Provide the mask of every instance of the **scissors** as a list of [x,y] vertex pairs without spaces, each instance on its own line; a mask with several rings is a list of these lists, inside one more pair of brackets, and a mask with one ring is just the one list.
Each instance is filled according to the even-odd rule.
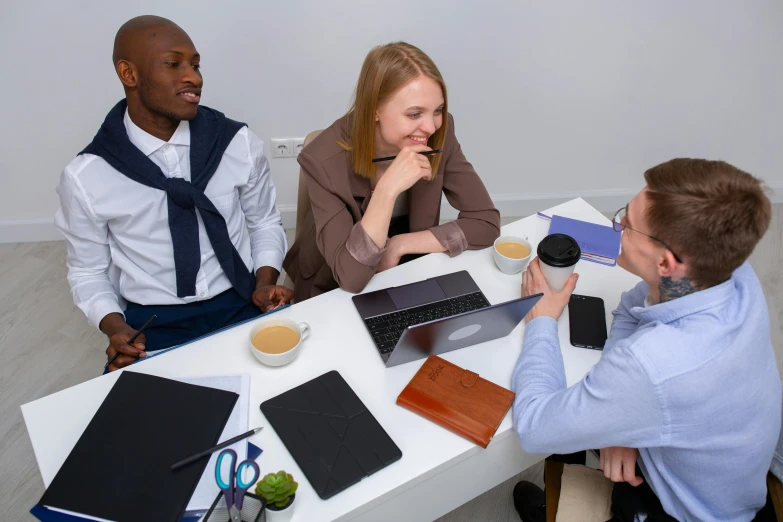
[[[253,460],[245,460],[237,465],[237,453],[231,449],[225,449],[219,454],[216,465],[215,474],[216,480],[225,497],[226,505],[232,522],[241,522],[240,513],[243,504],[244,496],[248,488],[252,486],[257,480],[259,476],[259,467]],[[248,480],[243,480],[244,472],[249,469],[253,472],[248,474]],[[231,463],[225,468],[223,464],[224,459],[229,459]],[[226,478],[226,470],[228,474]]]

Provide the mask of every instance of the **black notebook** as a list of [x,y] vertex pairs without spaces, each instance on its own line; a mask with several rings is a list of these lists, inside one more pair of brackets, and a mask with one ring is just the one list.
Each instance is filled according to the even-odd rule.
[[119,522],[156,521],[164,522],[180,520],[209,459],[205,458],[173,473],[169,467],[178,460],[208,448],[216,444],[238,397],[236,393],[188,384],[154,376],[126,371],[121,374],[39,502],[44,506]]
[[291,454],[320,498],[325,500],[402,457],[401,451],[337,371],[331,371],[284,393],[261,404],[260,408]]

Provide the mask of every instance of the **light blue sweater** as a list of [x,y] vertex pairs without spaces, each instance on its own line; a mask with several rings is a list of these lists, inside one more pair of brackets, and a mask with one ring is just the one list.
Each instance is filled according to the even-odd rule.
[[539,317],[526,326],[523,349],[512,377],[512,387],[516,394],[513,410],[514,423],[523,449],[535,453],[565,453],[612,446],[639,448],[641,469],[667,512],[681,521],[750,521],[765,503],[766,490],[765,477],[781,430],[781,386],[770,338],[768,311],[758,279],[747,262],[723,284],[661,304],[644,307],[649,288],[644,282],[622,295],[602,357],[580,382],[567,388],[556,323],[553,318]]

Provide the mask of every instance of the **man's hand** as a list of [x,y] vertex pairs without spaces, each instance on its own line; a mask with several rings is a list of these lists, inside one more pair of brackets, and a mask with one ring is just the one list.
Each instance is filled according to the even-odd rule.
[[398,266],[401,258],[406,253],[404,249],[404,238],[405,234],[401,234],[391,238],[388,246],[382,257],[377,269],[377,272],[381,272],[389,269]]
[[262,266],[256,272],[256,288],[253,294],[252,299],[253,303],[260,308],[263,312],[267,312],[283,304],[290,303],[294,297],[294,293],[286,287],[275,285],[280,274],[278,270],[269,266]]
[[637,477],[635,472],[637,460],[639,456],[639,451],[633,448],[619,447],[608,447],[600,450],[600,468],[603,470],[605,477],[615,482],[627,482],[632,486],[636,487],[643,483],[642,477]]
[[138,336],[132,346],[126,343],[136,332],[134,329],[130,329],[123,333],[118,333],[110,337],[110,343],[106,350],[107,361],[111,360],[118,351],[121,355],[108,366],[109,372],[130,365],[139,359],[147,356],[145,349],[145,337],[143,333]]
[[253,303],[257,306],[264,312],[270,311],[278,306],[291,302],[294,296],[294,292],[285,286],[271,285],[258,286],[252,296]]
[[522,287],[521,291],[522,297],[543,293],[542,297],[526,317],[527,322],[540,316],[546,316],[558,319],[569,302],[570,297],[574,290],[578,279],[578,274],[572,274],[560,292],[555,292],[551,290],[541,270],[538,257],[530,261],[527,269],[522,273]]
[[105,352],[107,356],[107,362],[113,358],[118,352],[121,355],[107,368],[110,372],[133,363],[140,358],[146,357],[146,340],[144,334],[140,334],[135,340],[133,346],[126,343],[137,331],[131,327],[126,323],[123,315],[119,313],[112,313],[106,315],[101,321],[99,327],[109,338],[110,343]]

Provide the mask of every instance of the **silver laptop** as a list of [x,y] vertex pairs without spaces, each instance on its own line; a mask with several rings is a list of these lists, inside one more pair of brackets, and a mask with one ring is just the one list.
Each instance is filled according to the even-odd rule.
[[491,305],[467,271],[460,271],[397,287],[389,288],[354,296],[353,301],[370,334],[383,361],[390,367],[503,337],[511,333],[538,301],[542,294],[522,298],[495,305]]

